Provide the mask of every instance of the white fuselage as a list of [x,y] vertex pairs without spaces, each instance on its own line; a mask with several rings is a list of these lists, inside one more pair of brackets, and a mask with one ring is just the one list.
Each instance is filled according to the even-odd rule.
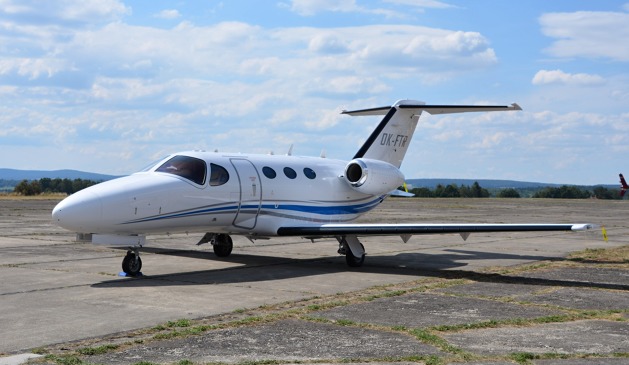
[[[171,155],[143,172],[101,183],[71,195],[56,206],[53,212],[53,220],[57,224],[74,232],[125,235],[139,235],[180,232],[206,232],[243,234],[258,236],[274,236],[280,226],[302,226],[351,221],[380,204],[388,192],[398,187],[385,186],[378,194],[367,194],[353,188],[344,177],[347,162],[322,158],[273,155],[224,154],[213,152],[194,151]],[[192,160],[198,164],[196,172],[185,172],[177,163]],[[200,172],[202,164],[206,169]]]

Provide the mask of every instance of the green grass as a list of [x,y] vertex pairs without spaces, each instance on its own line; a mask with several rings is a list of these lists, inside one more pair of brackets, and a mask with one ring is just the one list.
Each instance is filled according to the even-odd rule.
[[96,347],[89,347],[78,349],[77,352],[82,355],[87,355],[89,356],[103,354],[113,350],[117,349],[121,346],[112,344],[107,344],[109,345],[104,345]]

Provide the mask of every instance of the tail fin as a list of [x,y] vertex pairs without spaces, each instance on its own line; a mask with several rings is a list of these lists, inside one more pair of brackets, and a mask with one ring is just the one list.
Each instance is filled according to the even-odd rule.
[[620,191],[620,195],[622,198],[625,194],[625,193],[629,188],[629,187],[626,182],[624,177],[623,174],[619,174],[620,181],[621,187]]
[[380,115],[385,115],[379,124],[353,158],[365,158],[385,161],[399,168],[404,158],[422,111],[432,114],[442,114],[485,111],[504,111],[521,110],[520,106],[514,103],[510,106],[488,106],[466,105],[427,105],[423,102],[411,100],[401,100],[391,106],[351,111],[345,111],[341,113],[353,116]]

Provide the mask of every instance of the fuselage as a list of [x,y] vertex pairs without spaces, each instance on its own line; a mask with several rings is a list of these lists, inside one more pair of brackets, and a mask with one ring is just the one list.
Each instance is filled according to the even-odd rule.
[[256,236],[274,236],[279,227],[314,225],[352,221],[381,203],[392,188],[377,194],[367,194],[352,188],[343,175],[349,162],[324,158],[271,155],[224,154],[213,152],[193,151],[173,154],[141,172],[98,184],[69,196],[57,205],[53,211],[53,221],[64,228],[81,233],[136,235],[182,232],[206,232],[243,234]]

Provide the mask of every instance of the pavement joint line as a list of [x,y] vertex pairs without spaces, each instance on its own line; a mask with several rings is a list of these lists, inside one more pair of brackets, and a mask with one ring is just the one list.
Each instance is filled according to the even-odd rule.
[[0,293],[0,297],[8,296],[12,295],[29,294],[27,293],[46,292],[59,290],[84,287],[88,287],[91,285],[89,284],[81,284],[77,285],[73,285],[57,287],[46,288],[29,290],[27,291],[20,291],[14,292]]

